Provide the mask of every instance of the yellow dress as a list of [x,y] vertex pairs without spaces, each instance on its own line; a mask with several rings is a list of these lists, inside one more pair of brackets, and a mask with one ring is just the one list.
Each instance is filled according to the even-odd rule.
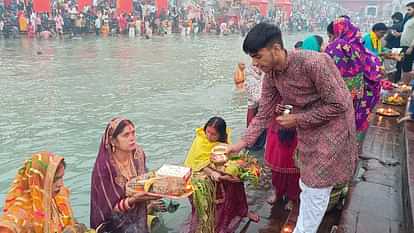
[[19,18],[19,29],[21,32],[25,32],[27,31],[27,27],[28,25],[26,17],[23,15],[22,14]]
[[[211,161],[210,162],[211,150],[216,146],[222,142],[210,142],[207,137],[205,133],[203,128],[196,128],[196,135],[188,154],[184,164],[187,167],[192,168],[193,171],[197,172],[210,165]],[[229,145],[231,142],[231,130],[227,129],[228,141]]]

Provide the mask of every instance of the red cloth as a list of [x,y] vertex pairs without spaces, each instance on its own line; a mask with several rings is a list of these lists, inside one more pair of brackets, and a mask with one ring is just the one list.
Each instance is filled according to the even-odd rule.
[[288,17],[292,15],[292,4],[290,0],[277,0],[275,3],[275,5],[281,9],[281,10],[286,14],[284,15]]
[[121,33],[125,31],[127,29],[127,25],[128,23],[126,17],[125,17],[122,15],[120,15],[118,20],[119,28],[119,29]]
[[133,4],[132,0],[117,0],[117,5],[116,3],[117,9],[118,14],[127,13],[131,13],[133,8]]
[[92,6],[92,2],[93,4],[92,0],[78,0],[78,9],[79,11],[83,11],[84,7],[87,6]]
[[11,6],[12,0],[4,0],[4,6],[7,7]]
[[274,171],[287,174],[299,174],[299,169],[295,167],[294,155],[298,141],[296,136],[290,141],[282,143],[279,138],[278,129],[279,131],[279,126],[274,120],[267,131],[266,145],[265,152],[265,164],[271,168],[273,172]]
[[248,4],[251,6],[253,6],[257,7],[259,11],[262,16],[267,16],[268,6],[269,1],[267,0],[248,0]]
[[266,165],[272,169],[272,182],[273,186],[276,190],[276,194],[278,198],[280,198],[286,195],[288,199],[294,201],[298,200],[300,191],[299,182],[300,174],[299,169],[295,167],[294,156],[298,140],[296,135],[291,141],[281,143],[278,132],[279,126],[274,120],[267,131],[266,145],[265,152],[265,161]]
[[168,0],[156,0],[156,7],[158,14],[158,15],[162,12],[166,13],[168,9]]
[[298,174],[285,174],[273,171],[272,174],[272,184],[276,191],[276,194],[278,198],[280,198],[284,196],[287,196],[288,200],[295,201],[299,199],[300,190],[299,183],[300,175]]
[[50,0],[33,0],[33,11],[37,13],[49,13],[51,11]]

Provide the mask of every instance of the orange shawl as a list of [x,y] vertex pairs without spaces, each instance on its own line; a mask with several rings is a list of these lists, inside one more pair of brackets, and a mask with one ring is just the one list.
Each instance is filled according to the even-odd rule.
[[66,187],[62,187],[59,193],[53,198],[52,186],[56,171],[63,158],[48,152],[42,152],[32,155],[31,159],[25,161],[24,166],[18,170],[17,174],[6,197],[3,214],[0,218],[0,226],[7,229],[12,232],[21,233],[54,233],[56,232],[61,233],[65,227],[72,225],[75,223],[69,201],[69,191]]

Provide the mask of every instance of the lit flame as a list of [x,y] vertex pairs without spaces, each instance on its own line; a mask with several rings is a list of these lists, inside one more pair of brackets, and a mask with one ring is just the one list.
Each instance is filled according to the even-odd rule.
[[186,190],[192,190],[192,185],[191,184],[187,184],[186,186]]
[[292,232],[292,228],[289,226],[285,226],[283,229],[283,233],[291,233]]

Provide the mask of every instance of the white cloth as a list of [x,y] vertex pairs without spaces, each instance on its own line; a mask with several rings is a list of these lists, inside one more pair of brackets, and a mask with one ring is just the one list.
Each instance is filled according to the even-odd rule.
[[132,27],[132,25],[129,29],[129,37],[135,37],[135,27]]
[[299,184],[302,191],[300,195],[300,205],[299,214],[295,229],[293,233],[316,233],[321,222],[327,209],[329,202],[331,191],[333,186],[328,187],[324,188],[312,188],[305,185],[300,179]]
[[248,107],[251,108],[258,108],[260,99],[261,95],[262,83],[265,73],[258,70],[259,69],[250,65],[246,67],[245,72],[245,87],[247,95],[248,103]]
[[400,45],[409,47],[414,40],[414,18],[411,18],[405,23],[402,34],[401,35]]
[[99,17],[97,17],[95,21],[95,27],[96,29],[100,29],[101,27],[102,21],[101,23],[101,18]]

